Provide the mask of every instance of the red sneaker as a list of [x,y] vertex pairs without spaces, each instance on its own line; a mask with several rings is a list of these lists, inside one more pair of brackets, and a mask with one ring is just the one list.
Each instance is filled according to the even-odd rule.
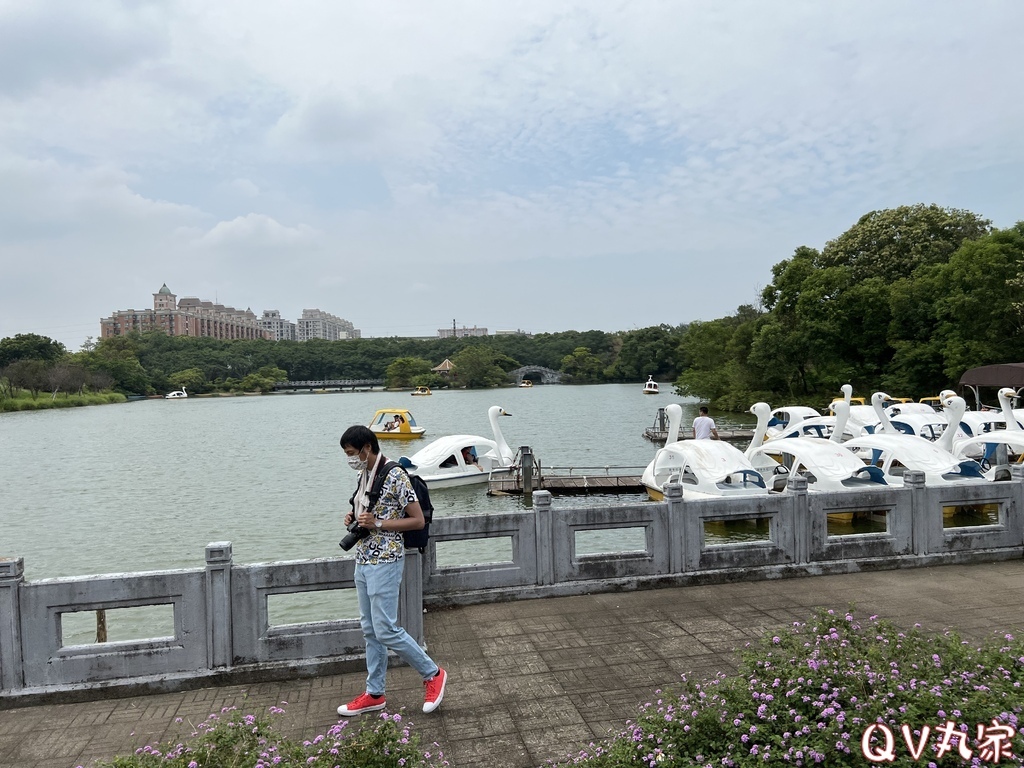
[[339,715],[348,717],[371,711],[381,710],[385,708],[386,704],[386,700],[384,695],[377,697],[364,692],[348,703],[338,707],[337,711]]
[[434,677],[428,680],[424,681],[425,689],[425,698],[423,706],[423,712],[428,713],[433,712],[441,703],[443,698],[447,678],[447,674],[444,669],[439,667],[438,671]]

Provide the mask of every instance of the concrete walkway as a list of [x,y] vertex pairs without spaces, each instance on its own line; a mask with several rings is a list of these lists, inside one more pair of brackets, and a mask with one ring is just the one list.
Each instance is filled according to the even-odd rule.
[[[389,709],[406,708],[406,717],[425,743],[437,742],[455,768],[525,768],[561,758],[621,729],[656,689],[674,684],[682,674],[705,676],[736,670],[739,649],[758,636],[809,618],[816,606],[847,610],[852,604],[858,617],[877,614],[907,628],[918,622],[931,632],[953,627],[965,637],[980,640],[1005,632],[1024,632],[1024,560],[978,565],[960,565],[537,600],[468,607],[430,613],[425,618],[430,653],[451,673],[444,703],[433,715],[421,714],[422,684],[410,668],[395,668],[389,674]],[[230,705],[254,713],[287,702],[276,726],[286,736],[311,739],[336,723],[336,707],[364,689],[363,674],[346,674],[309,680],[230,687],[74,704],[38,706],[0,712],[0,768],[70,768],[127,753],[140,746],[187,735],[194,724]]]

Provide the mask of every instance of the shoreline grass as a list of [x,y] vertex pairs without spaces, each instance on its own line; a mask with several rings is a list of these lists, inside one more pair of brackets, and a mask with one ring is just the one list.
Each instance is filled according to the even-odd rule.
[[50,392],[41,393],[35,399],[29,392],[22,392],[18,396],[0,398],[0,413],[47,410],[59,408],[82,407],[86,406],[124,403],[128,401],[126,396],[120,393],[110,392],[80,394],[69,394],[59,393],[55,399]]

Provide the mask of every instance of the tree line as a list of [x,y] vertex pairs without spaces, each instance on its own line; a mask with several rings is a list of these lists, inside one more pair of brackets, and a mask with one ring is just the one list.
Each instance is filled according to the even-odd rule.
[[[983,364],[1024,361],[1024,221],[1002,231],[970,211],[925,204],[870,212],[820,250],[803,245],[773,267],[758,306],[743,305],[732,316],[682,325],[662,325],[622,332],[585,331],[457,339],[377,338],[303,342],[173,337],[156,331],[86,342],[77,353],[44,336],[25,334],[0,340],[0,399],[22,389],[56,393],[109,388],[125,394],[159,394],[186,386],[190,392],[269,390],[278,380],[384,379],[389,387],[433,386],[486,387],[509,383],[509,372],[526,364],[561,370],[565,381],[575,383],[644,382],[648,375],[674,384],[678,394],[694,396],[725,410],[745,410],[754,401],[819,404],[850,382],[858,393],[884,389],[894,395],[919,398],[955,385],[964,370]],[[455,365],[452,377],[441,377],[430,370],[446,358]]]

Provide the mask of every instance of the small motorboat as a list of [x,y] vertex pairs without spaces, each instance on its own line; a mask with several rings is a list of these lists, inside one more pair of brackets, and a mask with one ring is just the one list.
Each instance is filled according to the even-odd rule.
[[484,483],[494,474],[505,474],[511,471],[515,456],[505,440],[498,424],[498,416],[511,416],[501,406],[491,406],[488,410],[488,416],[494,436],[493,440],[477,435],[452,435],[438,438],[410,457],[403,457],[403,465],[421,477],[431,491],[437,489]]
[[413,396],[428,396],[432,395],[430,388],[426,386],[419,386],[410,394]]
[[643,389],[643,394],[652,395],[659,394],[659,387],[658,383],[653,380],[653,376],[649,376],[648,381],[644,384]]
[[416,425],[415,419],[407,409],[379,409],[375,414],[368,426],[378,439],[399,439],[404,440],[420,438],[425,434],[425,428]]
[[164,399],[184,399],[188,397],[185,387],[183,386],[181,390],[172,391],[164,396]]

